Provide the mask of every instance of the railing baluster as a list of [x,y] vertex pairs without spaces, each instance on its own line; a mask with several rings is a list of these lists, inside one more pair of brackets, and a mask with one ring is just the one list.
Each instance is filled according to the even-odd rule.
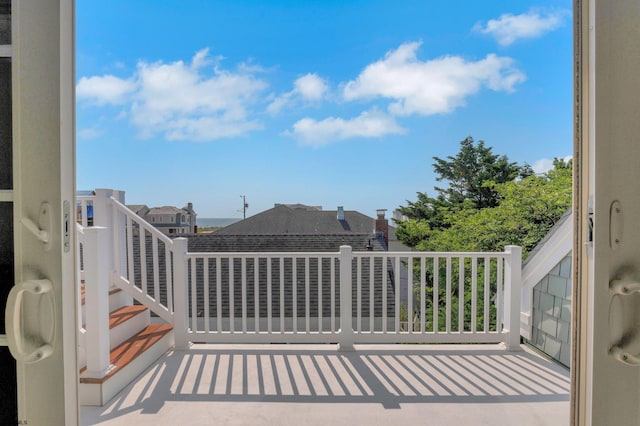
[[197,288],[196,283],[197,279],[196,270],[196,258],[192,258],[188,261],[191,263],[190,271],[191,269],[191,310],[190,308],[191,316],[191,328],[193,333],[196,333],[198,331],[197,322],[198,315],[197,302]]
[[[158,241],[156,237],[152,235],[152,257],[153,273],[153,277],[154,299],[160,304],[160,296],[159,275],[159,268],[158,261],[159,257],[158,252]],[[117,256],[116,259],[117,262]]]
[[234,266],[235,260],[233,257],[229,257],[228,261],[229,267],[229,321],[230,325],[229,329],[230,333],[235,331],[235,296],[234,298],[235,285],[234,281],[235,279]]
[[464,288],[465,270],[464,257],[460,255],[459,260],[459,264],[458,273],[459,277],[458,294],[458,332],[463,334],[464,330],[464,322],[465,318],[464,315],[465,299]]
[[172,256],[172,252],[169,247],[165,242],[165,266],[166,284],[167,304],[172,314],[174,313],[173,294],[174,284],[173,271]]
[[478,261],[477,257],[472,257],[472,280],[471,284],[472,288],[471,301],[471,332],[476,333],[477,326],[476,322],[477,310],[477,261]]
[[297,326],[297,258],[293,256],[292,261],[292,284],[293,290],[292,288],[293,298],[293,329],[294,333],[298,331]]
[[272,260],[271,256],[266,258],[267,266],[267,329],[269,334],[272,334],[273,330],[272,323],[272,267]]
[[121,216],[115,205],[111,204],[112,230],[113,239],[114,245],[113,249],[114,251],[114,270],[118,279],[121,275],[122,267],[121,257],[123,253],[121,253],[122,248],[121,246],[122,242],[120,238],[120,233],[122,229]]
[[127,230],[127,248],[128,254],[127,252],[128,266],[128,279],[132,287],[135,285],[134,264],[133,241],[133,231],[132,220],[130,216],[127,216],[126,222]]
[[323,284],[323,272],[322,274],[323,266],[323,258],[318,256],[317,262],[318,276],[317,278],[318,286],[318,332],[321,333],[323,332],[323,300],[322,296]]
[[503,279],[503,273],[504,261],[501,257],[497,259],[497,282],[496,286],[497,290],[496,307],[497,316],[496,325],[496,331],[499,333],[503,333],[503,321],[504,317],[503,308],[503,288],[504,284]]
[[146,232],[144,228],[138,223],[139,235],[140,264],[140,271],[141,287],[143,294],[148,295],[147,280],[147,266],[146,243]]
[[491,261],[489,257],[485,256],[484,259],[484,275],[483,298],[484,310],[483,308],[484,316],[484,325],[483,330],[485,333],[489,331],[490,311],[489,303],[490,301],[490,269]]
[[400,315],[400,270],[401,260],[399,254],[395,258],[395,269],[394,273],[395,285],[395,328],[396,332],[401,332]]
[[426,258],[423,256],[421,256],[420,263],[420,332],[425,334],[425,327],[426,319],[425,321],[426,299],[425,285],[426,265]]
[[203,282],[204,316],[204,329],[206,333],[210,333],[210,304],[209,291],[210,287],[209,278],[209,258],[203,258]]
[[285,302],[284,289],[285,285],[284,266],[284,257],[280,257],[280,266],[279,270],[280,278],[280,333],[283,334],[285,333],[285,312],[284,308]]
[[356,261],[356,305],[357,309],[356,324],[357,331],[360,333],[362,330],[362,326],[361,322],[362,316],[362,290],[361,286],[362,276],[362,258],[357,256]]
[[375,265],[374,259],[375,259],[372,255],[369,259],[369,332],[372,333],[374,332],[374,289],[374,263]]
[[433,259],[433,296],[432,294],[433,302],[433,332],[438,334],[439,330],[439,257],[435,256]]
[[254,330],[257,334],[260,330],[260,324],[259,326],[260,318],[259,290],[260,287],[259,276],[259,260],[258,256],[253,258],[254,262]]
[[216,307],[217,321],[216,328],[218,332],[222,332],[222,274],[221,265],[222,261],[221,257],[216,257]]
[[413,266],[414,258],[411,256],[407,256],[407,267],[408,271],[407,278],[407,330],[410,334],[413,332]]
[[331,316],[330,321],[331,332],[334,333],[336,332],[335,315],[336,300],[335,295],[335,288],[336,284],[335,275],[335,269],[336,257],[331,257],[330,260],[330,311]]
[[446,261],[446,298],[445,302],[446,318],[446,334],[451,332],[451,307],[452,275],[452,258],[449,256],[447,256]]
[[388,256],[384,255],[382,258],[382,329],[383,333],[387,333],[388,309],[388,271],[387,264],[389,260]]
[[309,269],[310,265],[310,261],[309,257],[305,257],[305,263],[304,261],[305,271],[305,329],[306,333],[310,333],[310,273]]
[[242,257],[241,260],[241,307],[242,309],[241,314],[242,332],[245,333],[247,332],[247,289],[246,258]]

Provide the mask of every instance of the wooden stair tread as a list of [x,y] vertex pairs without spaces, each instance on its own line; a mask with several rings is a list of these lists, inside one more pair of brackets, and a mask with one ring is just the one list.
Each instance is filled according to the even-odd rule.
[[[149,348],[159,341],[173,329],[170,324],[151,324],[135,335],[112,350],[110,354],[110,362],[114,367],[102,378],[86,378],[80,377],[80,382],[85,383],[98,384],[103,383],[142,354]],[[80,372],[81,376],[86,370],[84,367]]]
[[119,308],[109,314],[109,328],[112,329],[119,325],[123,324],[128,320],[139,314],[148,310],[144,305],[130,305]]

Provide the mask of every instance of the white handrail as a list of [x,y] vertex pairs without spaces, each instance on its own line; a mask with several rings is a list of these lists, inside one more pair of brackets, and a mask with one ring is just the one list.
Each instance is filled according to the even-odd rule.
[[122,213],[127,216],[134,217],[136,222],[143,228],[151,234],[169,246],[173,245],[173,240],[168,237],[158,230],[152,225],[136,214],[123,204],[113,197],[110,197],[110,200],[113,206]]

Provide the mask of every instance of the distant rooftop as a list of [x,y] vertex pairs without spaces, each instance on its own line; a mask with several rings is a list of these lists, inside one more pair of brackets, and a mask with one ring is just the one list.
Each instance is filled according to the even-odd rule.
[[[305,235],[317,235],[360,234],[372,236],[374,229],[375,219],[356,211],[344,210],[344,220],[338,220],[338,210],[321,210],[314,208],[319,206],[292,205],[305,207],[292,209],[291,205],[278,204],[273,208],[257,214],[246,219],[230,225],[217,231],[217,235],[280,235],[284,234]],[[395,240],[395,228],[389,225],[389,240]]]
[[218,232],[207,234],[196,234],[188,236],[188,252],[338,252],[341,245],[350,245],[354,251],[368,251],[370,246],[371,251],[385,251],[385,246],[381,237],[376,237],[369,233],[335,234],[331,235],[321,234],[308,235],[290,234],[270,235],[266,234],[258,235],[222,235]]

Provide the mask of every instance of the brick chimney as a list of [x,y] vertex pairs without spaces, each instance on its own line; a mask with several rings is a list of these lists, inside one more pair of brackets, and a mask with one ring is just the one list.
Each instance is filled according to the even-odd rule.
[[385,243],[388,247],[389,237],[389,225],[388,221],[385,216],[386,209],[379,209],[375,212],[377,212],[377,217],[374,223],[374,232],[378,237],[379,235],[383,236]]

